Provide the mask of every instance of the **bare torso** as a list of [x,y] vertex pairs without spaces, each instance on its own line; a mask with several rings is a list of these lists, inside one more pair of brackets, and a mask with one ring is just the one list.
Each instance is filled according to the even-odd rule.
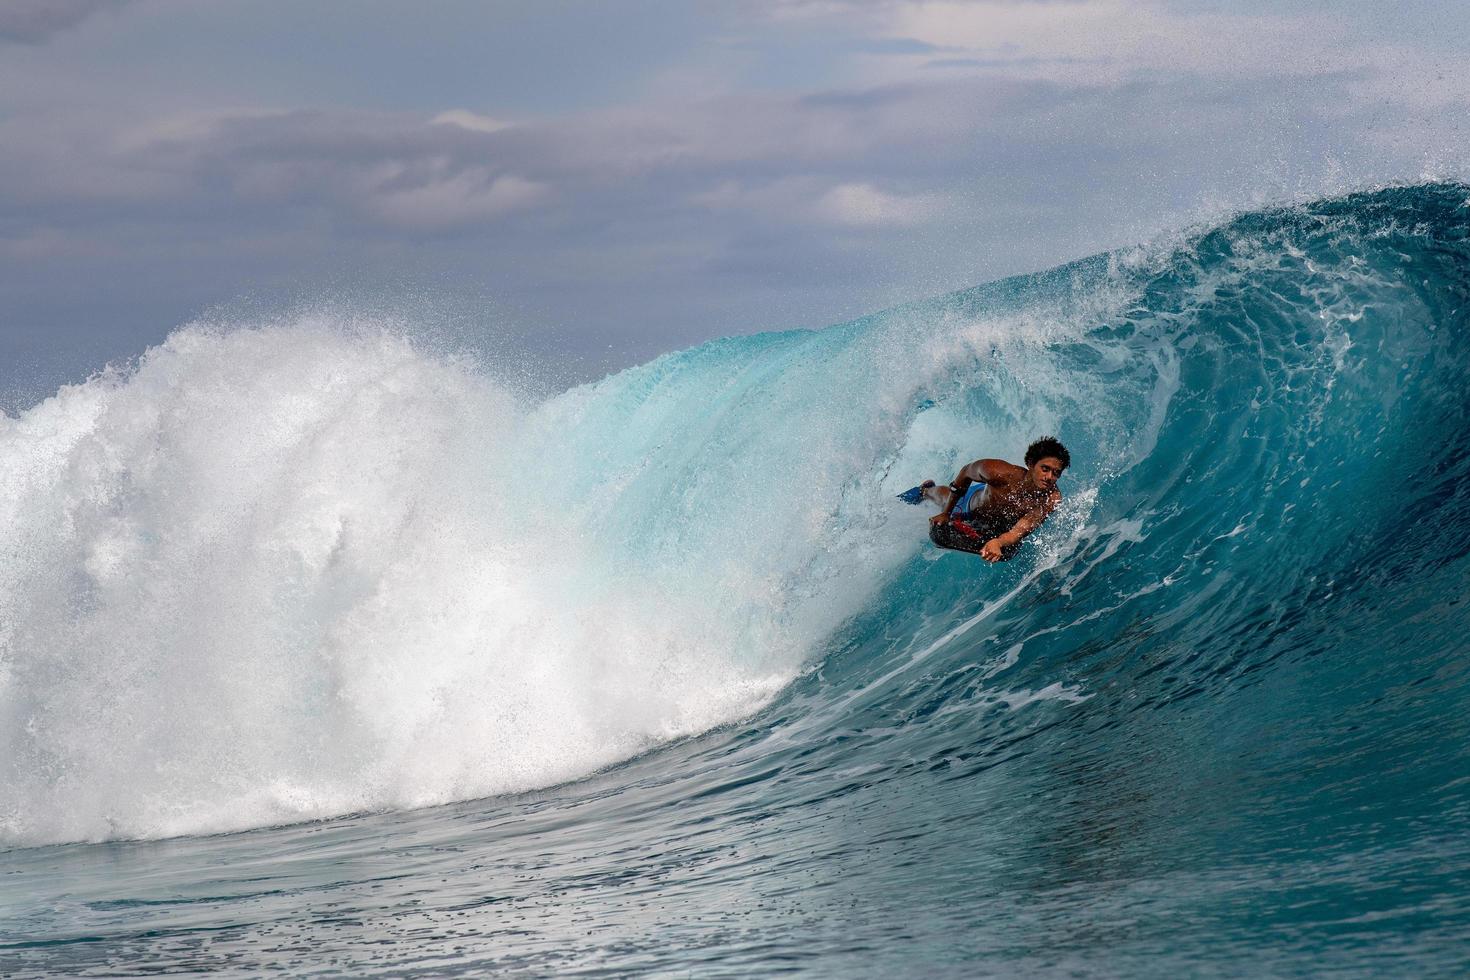
[[1003,522],[1008,526],[1030,512],[1043,507],[1048,513],[1051,508],[1047,506],[1051,492],[1026,481],[1028,471],[1023,467],[1004,462],[1003,466],[993,466],[983,493],[977,493],[972,499],[971,513],[988,521]]

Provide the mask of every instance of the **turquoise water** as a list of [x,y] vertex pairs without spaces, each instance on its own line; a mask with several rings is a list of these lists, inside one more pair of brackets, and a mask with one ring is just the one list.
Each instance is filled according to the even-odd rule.
[[[1224,225],[829,328],[715,341],[541,402],[521,396],[478,365],[416,346],[401,327],[324,312],[257,324],[189,325],[137,363],[69,387],[1,427],[0,543],[0,973],[93,975],[224,970],[310,974],[1090,975],[1461,976],[1470,955],[1470,187],[1425,184],[1240,215]],[[1010,564],[994,567],[928,546],[924,512],[891,495],[981,454],[1016,458],[1043,431],[1072,448],[1063,507]]]

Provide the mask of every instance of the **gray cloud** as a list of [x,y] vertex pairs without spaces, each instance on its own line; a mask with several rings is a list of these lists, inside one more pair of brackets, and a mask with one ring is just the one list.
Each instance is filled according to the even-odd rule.
[[[1397,117],[1353,97],[1370,76],[1363,69],[1316,78],[1298,100],[1281,103],[1274,80],[1141,79],[1121,86],[1075,86],[1042,79],[983,77],[814,95],[750,95],[675,106],[612,109],[508,126],[482,116],[345,111],[230,112],[171,119],[109,133],[50,132],[0,161],[0,247],[13,257],[42,258],[126,251],[133,230],[146,226],[156,249],[175,239],[224,254],[244,241],[287,237],[310,254],[369,257],[377,247],[419,242],[454,260],[518,253],[517,264],[534,260],[541,301],[561,304],[569,289],[559,270],[576,270],[588,289],[633,289],[654,274],[622,263],[671,250],[690,279],[764,266],[777,239],[792,282],[802,265],[834,271],[828,292],[850,291],[853,301],[832,309],[834,317],[889,298],[881,284],[905,280],[918,295],[1125,240],[1193,207],[1234,202],[1421,166],[1413,153],[1404,153]],[[810,322],[815,302],[792,305],[789,319]],[[11,148],[25,141],[13,126],[0,135]],[[215,277],[228,284],[233,266],[222,260]],[[1047,233],[1022,241],[1016,224]],[[727,316],[719,330],[741,328]]]
[[42,43],[57,33],[72,28],[100,11],[121,7],[131,0],[0,0],[0,39],[27,44]]
[[[938,219],[956,177],[973,170],[975,136],[1003,116],[1024,120],[1075,97],[1049,82],[989,80],[980,84],[904,86],[821,96],[753,96],[654,109],[622,108],[512,126],[463,112],[421,115],[343,111],[235,112],[171,119],[112,133],[45,132],[0,164],[0,205],[15,224],[44,202],[52,219],[69,214],[101,223],[144,214],[293,226],[325,218],[335,225],[334,235],[456,235],[551,222],[563,231],[608,220],[642,228],[656,217],[706,221],[717,211],[729,222],[808,230],[905,228]],[[11,243],[24,251],[63,247],[53,235]],[[0,132],[15,147],[27,142],[12,126]]]
[[[1411,49],[1343,46],[1340,32],[1280,69],[1222,70],[1226,51],[1202,68],[1184,55],[1218,20],[1165,20],[1180,51],[1109,62],[1104,73],[1081,63],[1107,46],[1073,32],[1048,47],[1038,22],[1024,21],[1023,43],[964,48],[972,63],[926,72],[946,24],[932,18],[895,27],[927,31],[925,43],[883,46],[881,29],[843,41],[872,75],[815,90],[722,86],[714,97],[674,96],[668,82],[644,100],[559,114],[510,111],[487,97],[403,108],[260,108],[260,101],[182,100],[189,111],[134,106],[50,111],[43,99],[0,118],[0,307],[6,329],[40,331],[104,324],[108,336],[154,339],[202,307],[244,293],[285,298],[324,291],[460,298],[481,315],[476,329],[546,353],[586,374],[718,334],[823,323],[1138,240],[1229,208],[1424,174],[1465,175],[1464,124],[1470,100],[1458,75],[1426,88]],[[957,26],[975,28],[969,11],[956,4]]]

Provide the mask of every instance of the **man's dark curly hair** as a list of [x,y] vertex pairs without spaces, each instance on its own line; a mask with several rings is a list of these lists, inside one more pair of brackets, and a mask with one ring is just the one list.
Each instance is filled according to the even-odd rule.
[[1070,455],[1068,451],[1059,440],[1052,436],[1044,436],[1031,444],[1028,448],[1024,458],[1026,467],[1030,468],[1043,458],[1054,457],[1061,462],[1064,469],[1070,467]]

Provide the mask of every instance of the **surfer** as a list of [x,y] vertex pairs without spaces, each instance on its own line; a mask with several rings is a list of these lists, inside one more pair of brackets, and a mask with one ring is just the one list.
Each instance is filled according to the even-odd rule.
[[1062,499],[1056,483],[1070,463],[1070,454],[1056,438],[1046,435],[1031,444],[1024,455],[1025,467],[999,459],[978,459],[964,466],[949,486],[939,486],[930,480],[898,496],[907,503],[918,504],[927,499],[942,507],[940,513],[931,518],[930,538],[939,546],[978,553],[987,562],[999,562],[1011,557],[1023,539],[1043,523]]

